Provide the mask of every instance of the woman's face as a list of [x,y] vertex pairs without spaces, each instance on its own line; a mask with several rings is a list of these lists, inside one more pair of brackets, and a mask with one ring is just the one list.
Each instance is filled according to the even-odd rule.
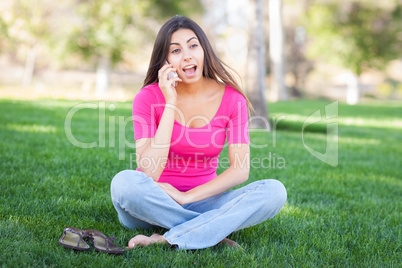
[[193,31],[188,29],[179,29],[171,35],[170,47],[167,59],[169,63],[173,65],[177,70],[178,76],[184,81],[181,83],[193,83],[197,82],[202,78],[204,59],[204,51],[200,44],[199,40]]

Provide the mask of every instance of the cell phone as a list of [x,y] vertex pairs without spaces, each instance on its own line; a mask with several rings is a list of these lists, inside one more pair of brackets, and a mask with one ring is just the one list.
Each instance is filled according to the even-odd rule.
[[[169,80],[174,77],[178,77],[178,74],[175,72],[171,72],[168,74],[168,78]],[[175,88],[177,85],[177,81],[175,81],[173,85]],[[168,64],[169,64],[167,60],[165,61],[167,65]]]

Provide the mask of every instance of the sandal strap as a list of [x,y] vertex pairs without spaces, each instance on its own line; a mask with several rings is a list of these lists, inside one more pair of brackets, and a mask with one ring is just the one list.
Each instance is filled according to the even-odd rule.
[[108,251],[109,249],[109,240],[116,240],[116,237],[114,236],[110,237],[107,237],[106,240],[106,245]]
[[87,229],[83,231],[86,232],[88,236],[97,236],[102,238],[105,239],[106,243],[106,249],[109,250],[109,241],[112,240],[116,240],[116,238],[115,236],[107,237],[101,232],[97,230],[91,229]]
[[67,232],[69,232],[79,235],[80,239],[78,241],[77,246],[78,248],[82,240],[84,243],[83,237],[86,237],[87,235],[87,233],[85,231],[81,230],[83,232],[78,232],[73,229],[75,228],[70,227],[66,227],[63,231],[64,237],[65,237]]

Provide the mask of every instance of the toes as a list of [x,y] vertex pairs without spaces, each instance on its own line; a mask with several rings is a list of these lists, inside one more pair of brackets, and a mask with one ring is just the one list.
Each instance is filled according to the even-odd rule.
[[135,238],[133,238],[129,240],[128,245],[126,248],[127,249],[131,249],[135,247],[136,243],[135,242]]
[[147,246],[154,243],[166,243],[166,242],[163,236],[159,234],[156,233],[148,237],[144,235],[138,235],[134,237],[128,242],[128,247],[127,245],[126,249],[131,249],[135,247],[138,247]]
[[148,245],[147,241],[150,238],[144,235],[138,235],[130,239],[130,241],[128,243],[127,249],[131,249],[137,246]]

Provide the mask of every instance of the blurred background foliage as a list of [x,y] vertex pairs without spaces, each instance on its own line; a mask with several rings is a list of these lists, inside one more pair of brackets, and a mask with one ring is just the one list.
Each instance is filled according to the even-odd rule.
[[391,60],[402,57],[401,45],[402,39],[401,33],[402,23],[402,6],[396,3],[387,5],[379,1],[366,1],[362,2],[354,1],[349,1],[343,4],[339,1],[323,4],[315,3],[311,5],[307,14],[305,24],[311,34],[313,42],[309,45],[309,56],[312,58],[319,58],[352,70],[355,74],[360,75],[365,69],[376,68],[383,70]]
[[[5,0],[0,3],[0,69],[0,95],[29,96],[57,95],[56,91],[66,98],[65,92],[76,92],[79,97],[104,96],[106,91],[112,98],[129,99],[139,90],[146,71],[156,33],[165,21],[176,14],[188,16],[200,24],[206,31],[219,56],[243,76],[246,63],[242,55],[247,49],[247,34],[247,0],[228,1],[205,0],[95,0]],[[323,97],[344,100],[348,83],[345,74],[357,76],[363,97],[402,99],[402,62],[402,0],[372,1],[352,0],[348,1],[322,0],[283,0],[283,25],[286,35],[286,62],[285,81],[292,98],[303,97]],[[265,17],[264,27],[268,32],[268,0],[264,2]],[[106,88],[95,88],[104,73]],[[267,54],[267,82],[270,78],[271,68]],[[268,50],[270,41],[266,33],[266,45]]]

